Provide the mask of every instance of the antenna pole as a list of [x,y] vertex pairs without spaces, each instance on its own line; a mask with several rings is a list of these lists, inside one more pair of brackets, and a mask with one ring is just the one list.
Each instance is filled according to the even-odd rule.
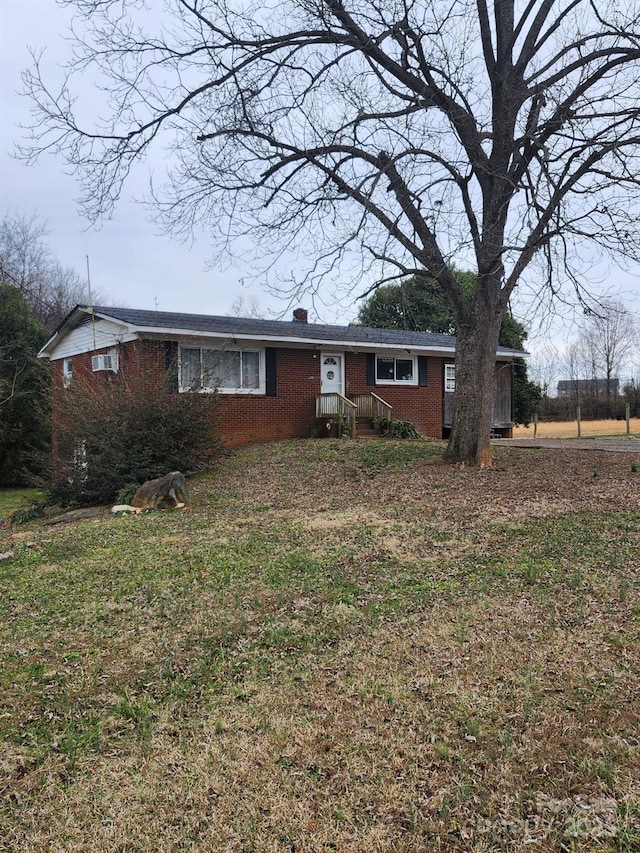
[[94,351],[96,348],[95,313],[93,309],[93,300],[92,296],[90,274],[89,257],[87,253],[86,258],[87,280],[87,285],[89,306],[88,307],[92,317],[93,345]]

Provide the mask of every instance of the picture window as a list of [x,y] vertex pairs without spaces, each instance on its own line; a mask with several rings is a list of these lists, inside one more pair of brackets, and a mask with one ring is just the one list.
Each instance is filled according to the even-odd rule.
[[180,348],[180,388],[184,391],[212,392],[217,390],[222,393],[255,393],[264,392],[264,370],[260,351],[248,350],[217,350],[205,348]]

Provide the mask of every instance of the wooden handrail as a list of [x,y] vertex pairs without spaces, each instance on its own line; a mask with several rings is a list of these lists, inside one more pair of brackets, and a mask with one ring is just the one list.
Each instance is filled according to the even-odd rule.
[[388,403],[376,394],[372,392],[358,394],[354,394],[353,399],[358,404],[358,417],[370,417],[371,419],[390,420],[393,407]]
[[371,397],[378,403],[379,414],[381,414],[383,419],[387,420],[391,420],[391,418],[393,407],[388,403],[376,394],[374,392],[370,392]]
[[321,394],[316,396],[316,417],[328,417],[338,419],[338,426],[339,434],[342,435],[342,421],[348,421],[351,436],[355,436],[356,432],[356,420],[358,408],[356,403],[353,402],[337,392]]
[[391,420],[393,407],[375,393],[371,392],[359,394],[354,394],[352,401],[336,391],[322,394],[316,396],[316,418],[324,417],[336,419],[339,425],[339,434],[343,422],[348,423],[351,436],[356,436],[356,421],[358,417],[376,420]]
[[353,410],[357,410],[357,404],[353,402],[337,392],[321,394],[316,396],[316,416],[321,417],[331,415],[342,415]]

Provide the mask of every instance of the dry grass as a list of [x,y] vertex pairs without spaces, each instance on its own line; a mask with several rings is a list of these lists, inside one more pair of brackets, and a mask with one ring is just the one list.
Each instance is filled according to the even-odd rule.
[[27,529],[8,543],[16,556],[1,562],[0,683],[0,851],[75,853],[190,851],[284,853],[461,851],[636,851],[640,844],[640,658],[640,476],[637,455],[498,448],[494,469],[465,472],[442,464],[436,442],[289,442],[244,450],[222,461],[217,472],[192,484],[194,499],[189,511],[81,523],[61,529]]
[[[584,419],[581,423],[581,437],[626,436],[626,421],[606,419],[607,420],[588,421]],[[547,422],[539,421],[537,429],[537,438],[577,438],[577,422]],[[514,438],[534,438],[534,427],[531,423],[527,428],[521,425],[515,428],[513,434]],[[640,438],[640,418],[630,418],[630,435]]]

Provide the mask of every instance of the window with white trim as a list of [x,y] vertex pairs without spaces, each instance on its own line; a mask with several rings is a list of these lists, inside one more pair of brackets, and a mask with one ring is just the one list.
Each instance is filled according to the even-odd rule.
[[455,364],[446,364],[445,367],[444,388],[445,392],[449,392],[451,393],[455,391]]
[[72,381],[72,357],[67,357],[63,359],[62,371],[63,385],[66,388],[70,386]]
[[416,357],[412,356],[399,357],[376,355],[376,384],[397,384],[418,385],[418,374]]
[[265,393],[265,384],[264,358],[261,350],[244,350],[240,349],[222,350],[203,348],[192,348],[180,347],[180,391],[190,391],[211,392],[216,390],[222,393]]

